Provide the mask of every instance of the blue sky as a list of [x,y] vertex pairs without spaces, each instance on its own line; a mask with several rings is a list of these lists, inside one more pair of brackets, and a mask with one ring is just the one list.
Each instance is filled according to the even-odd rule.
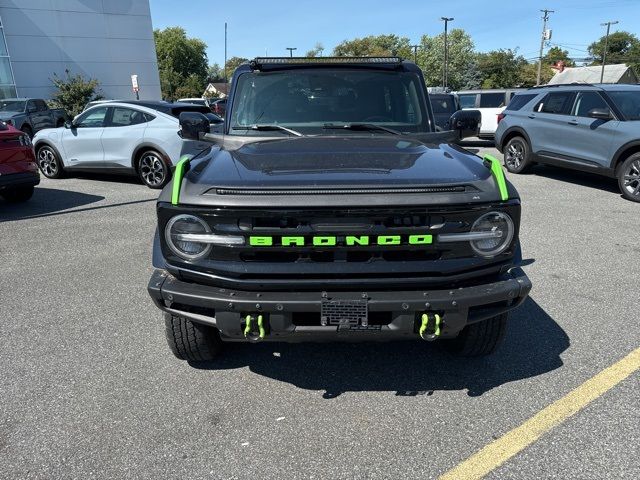
[[297,53],[302,55],[319,41],[325,46],[325,56],[342,40],[374,34],[392,33],[408,37],[416,43],[423,34],[435,35],[442,31],[441,16],[455,17],[450,28],[464,28],[472,37],[478,51],[485,51],[501,48],[518,48],[519,53],[530,59],[537,57],[542,25],[540,9],[547,8],[555,11],[550,17],[549,25],[553,32],[552,44],[559,44],[574,57],[584,57],[589,43],[603,35],[605,30],[599,23],[611,20],[620,20],[619,24],[612,27],[612,31],[625,30],[640,36],[640,0],[429,0],[364,1],[358,0],[320,0],[312,2],[287,0],[263,1],[254,0],[234,1],[194,0],[150,0],[154,29],[181,25],[189,35],[200,38],[208,44],[209,62],[222,64],[224,59],[224,22],[228,22],[228,57],[237,56],[250,58],[267,54],[271,56],[289,55],[285,47],[298,47]]

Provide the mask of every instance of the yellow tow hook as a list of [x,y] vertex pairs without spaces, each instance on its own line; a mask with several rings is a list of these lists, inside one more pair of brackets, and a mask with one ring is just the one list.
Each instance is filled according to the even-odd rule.
[[[245,324],[244,335],[249,341],[257,342],[265,338],[266,334],[263,317],[261,314],[257,316],[257,325],[254,325],[255,316],[251,315],[247,315],[245,319]],[[255,329],[257,326],[257,332]]]
[[427,334],[427,330],[429,325],[429,316],[427,313],[423,313],[421,319],[421,325],[419,330],[419,334],[422,339],[428,341],[434,341],[440,336],[441,332],[441,318],[439,314],[434,314],[434,328],[432,333]]

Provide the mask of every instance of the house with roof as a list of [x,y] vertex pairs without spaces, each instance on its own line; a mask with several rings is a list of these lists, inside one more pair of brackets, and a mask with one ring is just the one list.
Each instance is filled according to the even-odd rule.
[[[557,65],[553,67],[557,72],[548,83],[549,85],[579,83],[601,83],[602,66],[563,67],[565,65]],[[602,83],[617,84],[638,84],[639,80],[637,75],[632,68],[624,64],[614,64],[605,66]]]
[[224,98],[228,95],[229,89],[229,83],[209,83],[206,88],[203,97],[212,98]]

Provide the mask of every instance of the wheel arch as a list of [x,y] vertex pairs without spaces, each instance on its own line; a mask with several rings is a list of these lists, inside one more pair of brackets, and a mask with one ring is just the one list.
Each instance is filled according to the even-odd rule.
[[170,157],[163,148],[159,147],[157,144],[148,142],[143,142],[136,147],[133,152],[131,159],[131,166],[135,171],[137,175],[138,172],[138,161],[142,153],[150,150],[154,150],[161,154],[170,169],[172,167],[172,163]]
[[512,127],[507,129],[503,135],[502,140],[500,146],[500,150],[503,151],[507,143],[513,138],[517,136],[523,137],[527,142],[532,151],[532,144],[530,138],[523,128],[519,127]]
[[61,154],[59,149],[50,141],[46,139],[40,139],[34,143],[34,151],[36,155],[36,160],[37,158],[38,151],[41,147],[46,146],[52,148],[57,155],[60,162],[63,168],[65,166],[63,157]]
[[630,156],[636,153],[640,153],[640,140],[634,140],[623,145],[617,150],[613,157],[610,166],[615,175],[617,172],[617,168]]

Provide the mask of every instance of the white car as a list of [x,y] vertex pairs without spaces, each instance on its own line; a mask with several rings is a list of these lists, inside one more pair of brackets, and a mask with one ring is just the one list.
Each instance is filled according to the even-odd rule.
[[485,90],[480,90],[458,91],[457,93],[461,109],[467,109],[480,110],[482,117],[480,131],[478,137],[485,139],[493,139],[498,125],[498,116],[503,112],[511,97],[518,91],[523,89],[489,89]]
[[[211,146],[209,142],[185,141],[179,136],[179,114],[183,111],[198,111],[206,107],[158,102],[154,109],[154,102],[127,103],[123,102],[107,102],[91,106],[63,127],[43,130],[37,133],[33,140],[39,168],[47,178],[60,178],[65,172],[82,171],[135,174],[150,188],[160,189],[171,179],[171,169],[183,154],[194,154]],[[217,118],[211,114],[211,123],[217,123]]]

